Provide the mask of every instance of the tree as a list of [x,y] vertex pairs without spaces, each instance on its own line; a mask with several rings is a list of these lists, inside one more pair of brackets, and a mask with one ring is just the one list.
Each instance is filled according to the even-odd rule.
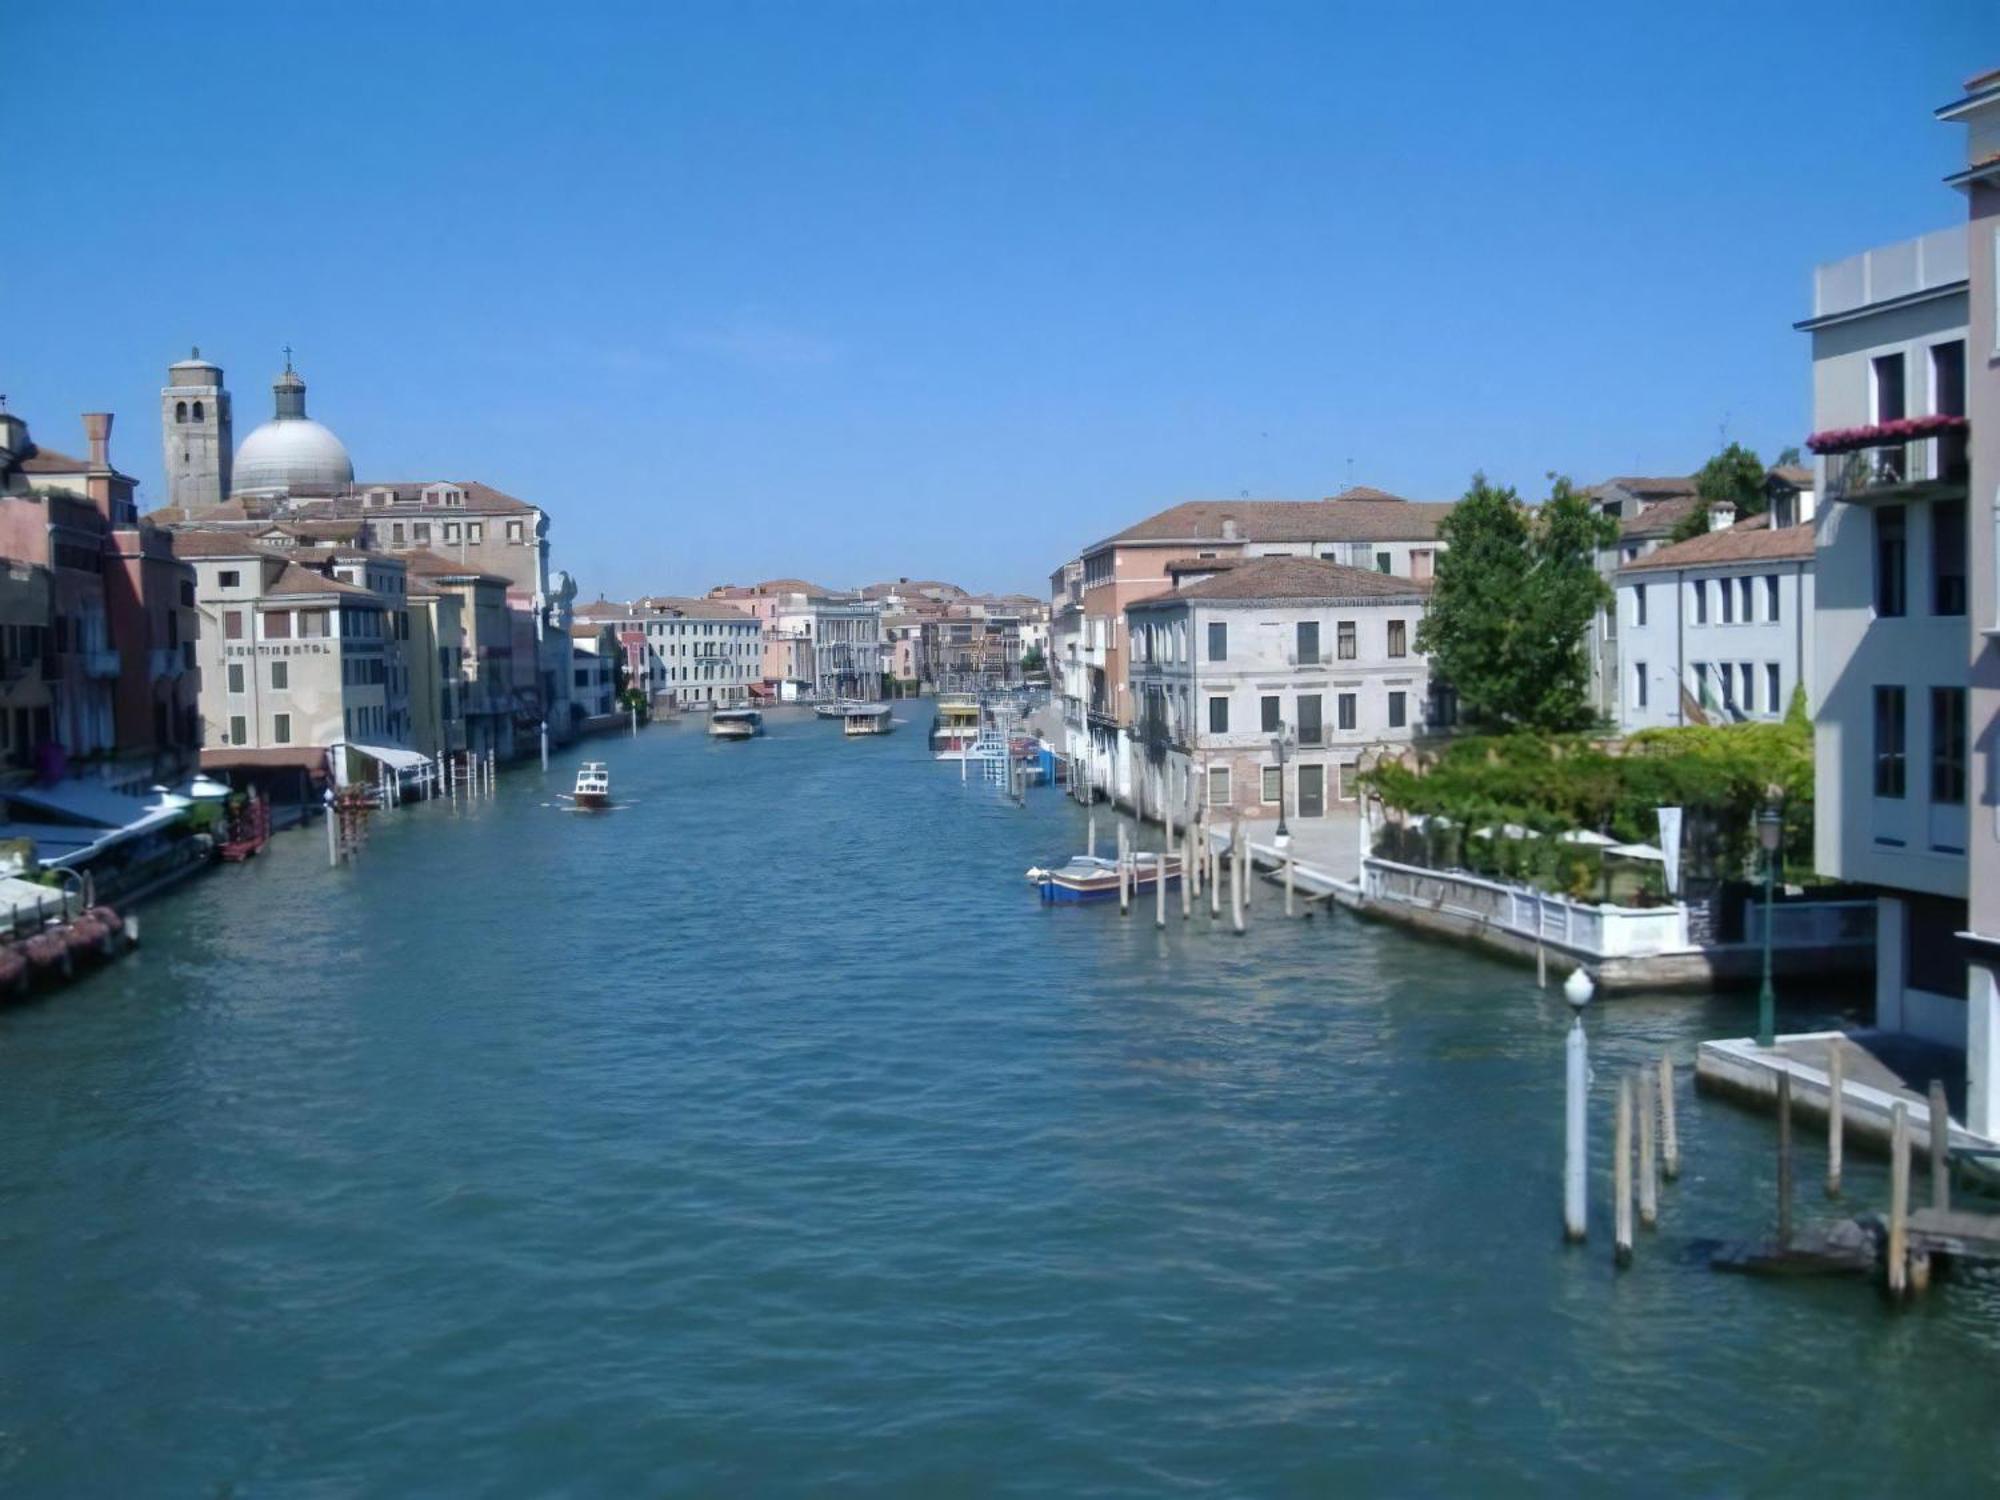
[[1802,465],[1803,461],[1801,450],[1796,446],[1787,446],[1780,451],[1774,464],[1774,468],[1796,467]]
[[1532,513],[1512,488],[1494,488],[1481,473],[1439,528],[1442,543],[1431,601],[1418,633],[1418,647],[1430,656],[1433,671],[1456,690],[1469,721],[1492,727],[1560,731],[1580,729],[1594,718],[1589,702],[1586,632],[1610,593],[1596,569],[1596,551],[1615,542],[1616,521],[1598,513],[1567,479],[1554,477],[1550,498]]
[[1695,484],[1699,502],[1677,525],[1669,540],[1679,542],[1709,530],[1709,507],[1718,501],[1733,504],[1738,519],[1763,513],[1769,504],[1765,489],[1767,470],[1755,452],[1733,441],[1707,462],[1696,476]]

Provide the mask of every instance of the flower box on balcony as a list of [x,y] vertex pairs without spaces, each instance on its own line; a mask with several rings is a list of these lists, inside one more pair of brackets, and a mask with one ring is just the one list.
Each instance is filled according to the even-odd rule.
[[1839,454],[1898,445],[1951,433],[1969,431],[1969,419],[1961,415],[1934,414],[1923,416],[1902,418],[1860,427],[1830,429],[1811,435],[1805,444],[1814,453],[1824,455]]

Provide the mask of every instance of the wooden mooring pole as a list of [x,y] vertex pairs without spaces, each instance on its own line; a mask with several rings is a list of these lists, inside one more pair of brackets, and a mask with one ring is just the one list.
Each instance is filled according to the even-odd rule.
[[1636,1098],[1638,1137],[1638,1214],[1640,1223],[1647,1228],[1655,1227],[1658,1219],[1658,1180],[1655,1136],[1656,1112],[1654,1093],[1655,1074],[1643,1067],[1635,1071],[1634,1088]]
[[1792,1233],[1793,1122],[1792,1117],[1792,1076],[1787,1069],[1779,1073],[1777,1085],[1778,1136],[1777,1187],[1777,1246],[1781,1254],[1790,1248]]
[[1614,1263],[1622,1267],[1630,1264],[1633,1248],[1632,1094],[1630,1077],[1621,1077],[1618,1086],[1614,1132]]
[[1662,1163],[1665,1178],[1669,1181],[1678,1179],[1680,1172],[1680,1154],[1677,1127],[1675,1089],[1675,1072],[1671,1054],[1663,1052],[1658,1063],[1658,1084],[1660,1104]]
[[1155,929],[1165,929],[1166,919],[1167,854],[1164,850],[1156,856],[1155,871]]
[[1097,836],[1097,828],[1094,810],[1088,815],[1087,824],[1087,855],[1092,858],[1096,858]]
[[1886,1255],[1886,1282],[1890,1295],[1900,1297],[1906,1292],[1908,1263],[1909,1131],[1907,1104],[1899,1100],[1892,1106],[1889,1222]]
[[1192,871],[1193,837],[1193,826],[1189,825],[1182,829],[1180,852],[1182,869],[1179,887],[1181,916],[1185,922],[1191,918],[1192,902],[1190,883]]
[[1929,1123],[1929,1150],[1931,1174],[1931,1206],[1938,1211],[1948,1211],[1950,1207],[1949,1116],[1944,1084],[1935,1079],[1930,1082],[1928,1097]]
[[[1231,866],[1232,930],[1235,935],[1242,936],[1246,929],[1247,882],[1244,862],[1239,853],[1232,853]],[[1238,846],[1240,850],[1240,824]]]
[[1118,890],[1121,916],[1130,915],[1131,887],[1127,832],[1122,822],[1118,827],[1117,865],[1119,878]]
[[1287,917],[1294,916],[1295,862],[1288,854],[1284,861],[1283,874],[1284,900],[1284,912]]
[[1828,1197],[1839,1197],[1842,1190],[1844,1115],[1844,1050],[1838,1038],[1829,1043],[1827,1066],[1829,1102],[1826,1182],[1825,1189]]

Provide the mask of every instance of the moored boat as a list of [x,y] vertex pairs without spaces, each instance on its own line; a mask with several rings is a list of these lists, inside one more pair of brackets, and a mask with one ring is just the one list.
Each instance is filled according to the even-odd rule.
[[579,766],[573,792],[574,805],[580,809],[601,810],[610,807],[610,794],[608,768],[604,762],[586,762]]
[[843,731],[846,736],[853,737],[883,735],[891,732],[893,721],[889,704],[850,703],[846,706],[843,716]]
[[[1036,885],[1044,903],[1061,904],[1081,903],[1116,898],[1119,882],[1116,859],[1078,854],[1056,869],[1029,869],[1026,877]],[[1181,857],[1144,852],[1133,855],[1133,896],[1151,892],[1157,881],[1164,877],[1170,890],[1181,880]]]
[[716,708],[710,716],[707,734],[720,739],[743,740],[751,739],[763,732],[762,714],[759,710],[748,708]]
[[978,740],[982,721],[982,710],[976,694],[942,694],[937,701],[937,712],[929,737],[929,750],[937,759],[957,759],[965,757]]

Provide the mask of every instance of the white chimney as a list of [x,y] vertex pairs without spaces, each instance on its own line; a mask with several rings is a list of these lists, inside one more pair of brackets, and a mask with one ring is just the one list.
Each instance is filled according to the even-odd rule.
[[1733,525],[1737,518],[1737,511],[1734,502],[1719,500],[1710,503],[1708,513],[1709,528],[1711,532],[1724,530]]
[[1226,517],[1222,522],[1222,539],[1226,541],[1235,541],[1239,539],[1237,523],[1233,517]]

